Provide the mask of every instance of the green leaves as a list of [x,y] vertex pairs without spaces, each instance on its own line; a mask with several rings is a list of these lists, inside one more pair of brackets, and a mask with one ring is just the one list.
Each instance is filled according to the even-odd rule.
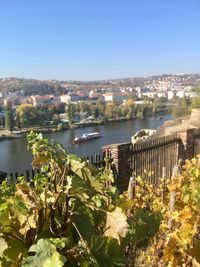
[[75,203],[75,204],[72,210],[73,213],[71,217],[71,220],[74,225],[78,235],[79,235],[79,239],[82,238],[83,238],[83,240],[90,244],[91,238],[91,237],[94,233],[96,229],[95,226],[94,216],[95,214],[91,209],[80,202],[79,203]]
[[5,234],[5,237],[0,239],[0,252],[1,250],[0,257],[0,263],[2,267],[15,266],[19,266],[19,264],[24,256],[27,256],[27,251],[24,247],[22,241],[21,241],[13,236],[9,236]]
[[7,243],[5,241],[1,236],[0,238],[0,259],[2,257],[4,252],[8,247]]
[[109,237],[93,236],[92,239],[90,250],[91,251],[91,255],[95,258],[96,262],[96,266],[103,267],[121,266],[125,266],[126,260],[126,259],[123,252],[122,247],[119,246],[117,239],[114,239]]
[[135,233],[137,242],[139,242],[147,240],[154,237],[157,232],[159,231],[159,227],[161,222],[162,216],[160,212],[155,212],[149,211],[145,209],[139,208],[136,212],[132,222],[132,228],[135,229]]
[[29,253],[33,253],[36,255],[32,256],[28,256],[22,263],[22,267],[30,267],[28,266],[35,267],[39,267],[37,266],[46,267],[62,267],[66,261],[66,258],[59,253],[58,253],[56,245],[48,239],[39,239],[36,245],[32,245],[30,249],[29,248]]

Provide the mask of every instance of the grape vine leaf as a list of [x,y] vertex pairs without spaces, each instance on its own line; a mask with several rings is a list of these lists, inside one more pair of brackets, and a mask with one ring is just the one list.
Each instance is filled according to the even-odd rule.
[[94,233],[95,229],[94,220],[94,212],[89,208],[87,206],[80,203],[76,203],[74,206],[74,213],[71,217],[72,222],[76,225],[77,228],[84,240],[86,240],[89,244],[91,241],[91,237]]
[[93,236],[92,239],[90,250],[91,254],[96,260],[98,263],[97,267],[98,266],[104,267],[119,266],[125,266],[126,262],[126,260],[121,246],[119,245],[117,240],[113,238],[109,237],[101,236]]
[[30,247],[29,252],[34,253],[36,254],[34,256],[30,256],[23,260],[22,265],[22,267],[39,267],[37,266],[46,267],[54,267],[54,266],[58,267],[62,267],[66,261],[66,258],[60,254],[59,254],[55,245],[48,239],[42,239],[38,240],[37,244],[31,246],[31,249]]
[[8,247],[8,246],[5,240],[1,237],[0,238],[0,257],[2,257],[3,253]]
[[129,226],[126,220],[127,220],[127,218],[124,213],[123,213],[121,208],[117,207],[113,212],[107,212],[106,227],[105,236],[116,238],[120,244],[120,237],[125,237]]
[[[0,266],[7,266],[5,267],[12,266],[18,266],[18,264],[20,260],[20,258],[24,252],[26,253],[21,242],[17,239],[12,238],[8,237],[5,237],[5,241],[7,245],[7,247],[6,248],[4,243],[4,247],[4,250],[1,256],[0,262]],[[2,245],[2,243],[0,243],[0,249],[1,251],[3,248],[1,247]]]

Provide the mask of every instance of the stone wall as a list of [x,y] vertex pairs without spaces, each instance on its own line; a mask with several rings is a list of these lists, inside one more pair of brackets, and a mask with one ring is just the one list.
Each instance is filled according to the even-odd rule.
[[127,190],[127,186],[129,182],[129,179],[131,175],[131,167],[130,163],[131,155],[131,151],[130,147],[131,145],[130,143],[126,143],[124,144],[115,144],[106,146],[102,148],[104,152],[107,151],[107,152],[113,160],[113,171],[115,175],[116,181],[116,186],[121,190],[119,191],[123,191]]

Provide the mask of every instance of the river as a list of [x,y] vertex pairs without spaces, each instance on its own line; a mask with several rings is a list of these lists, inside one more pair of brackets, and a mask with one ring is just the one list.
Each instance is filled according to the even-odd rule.
[[[94,126],[82,128],[72,129],[60,132],[56,132],[45,135],[49,139],[54,139],[60,143],[66,148],[69,153],[77,154],[79,156],[88,156],[96,154],[101,152],[101,147],[108,144],[128,142],[132,141],[131,140],[131,136],[135,134],[139,130],[146,128],[152,128],[156,129],[166,121],[171,119],[171,115],[164,115],[161,120],[156,117],[142,120],[132,120],[120,122],[115,122],[104,125]],[[24,173],[26,169],[31,169],[32,156],[30,152],[31,151],[27,151],[27,144],[25,139],[18,138],[20,139],[5,140],[0,142],[0,171],[4,171],[9,173],[17,171],[20,173]],[[92,132],[100,132],[101,138],[84,143],[73,145],[72,141],[76,136],[80,136],[84,133],[90,133]]]

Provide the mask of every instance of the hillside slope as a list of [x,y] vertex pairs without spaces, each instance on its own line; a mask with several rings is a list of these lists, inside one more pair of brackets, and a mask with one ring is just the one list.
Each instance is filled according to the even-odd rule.
[[20,91],[22,90],[26,96],[33,95],[37,95],[54,94],[58,94],[67,90],[58,83],[49,81],[44,81],[29,79],[21,79],[13,78],[11,79],[4,79],[0,80],[0,92],[13,92]]

